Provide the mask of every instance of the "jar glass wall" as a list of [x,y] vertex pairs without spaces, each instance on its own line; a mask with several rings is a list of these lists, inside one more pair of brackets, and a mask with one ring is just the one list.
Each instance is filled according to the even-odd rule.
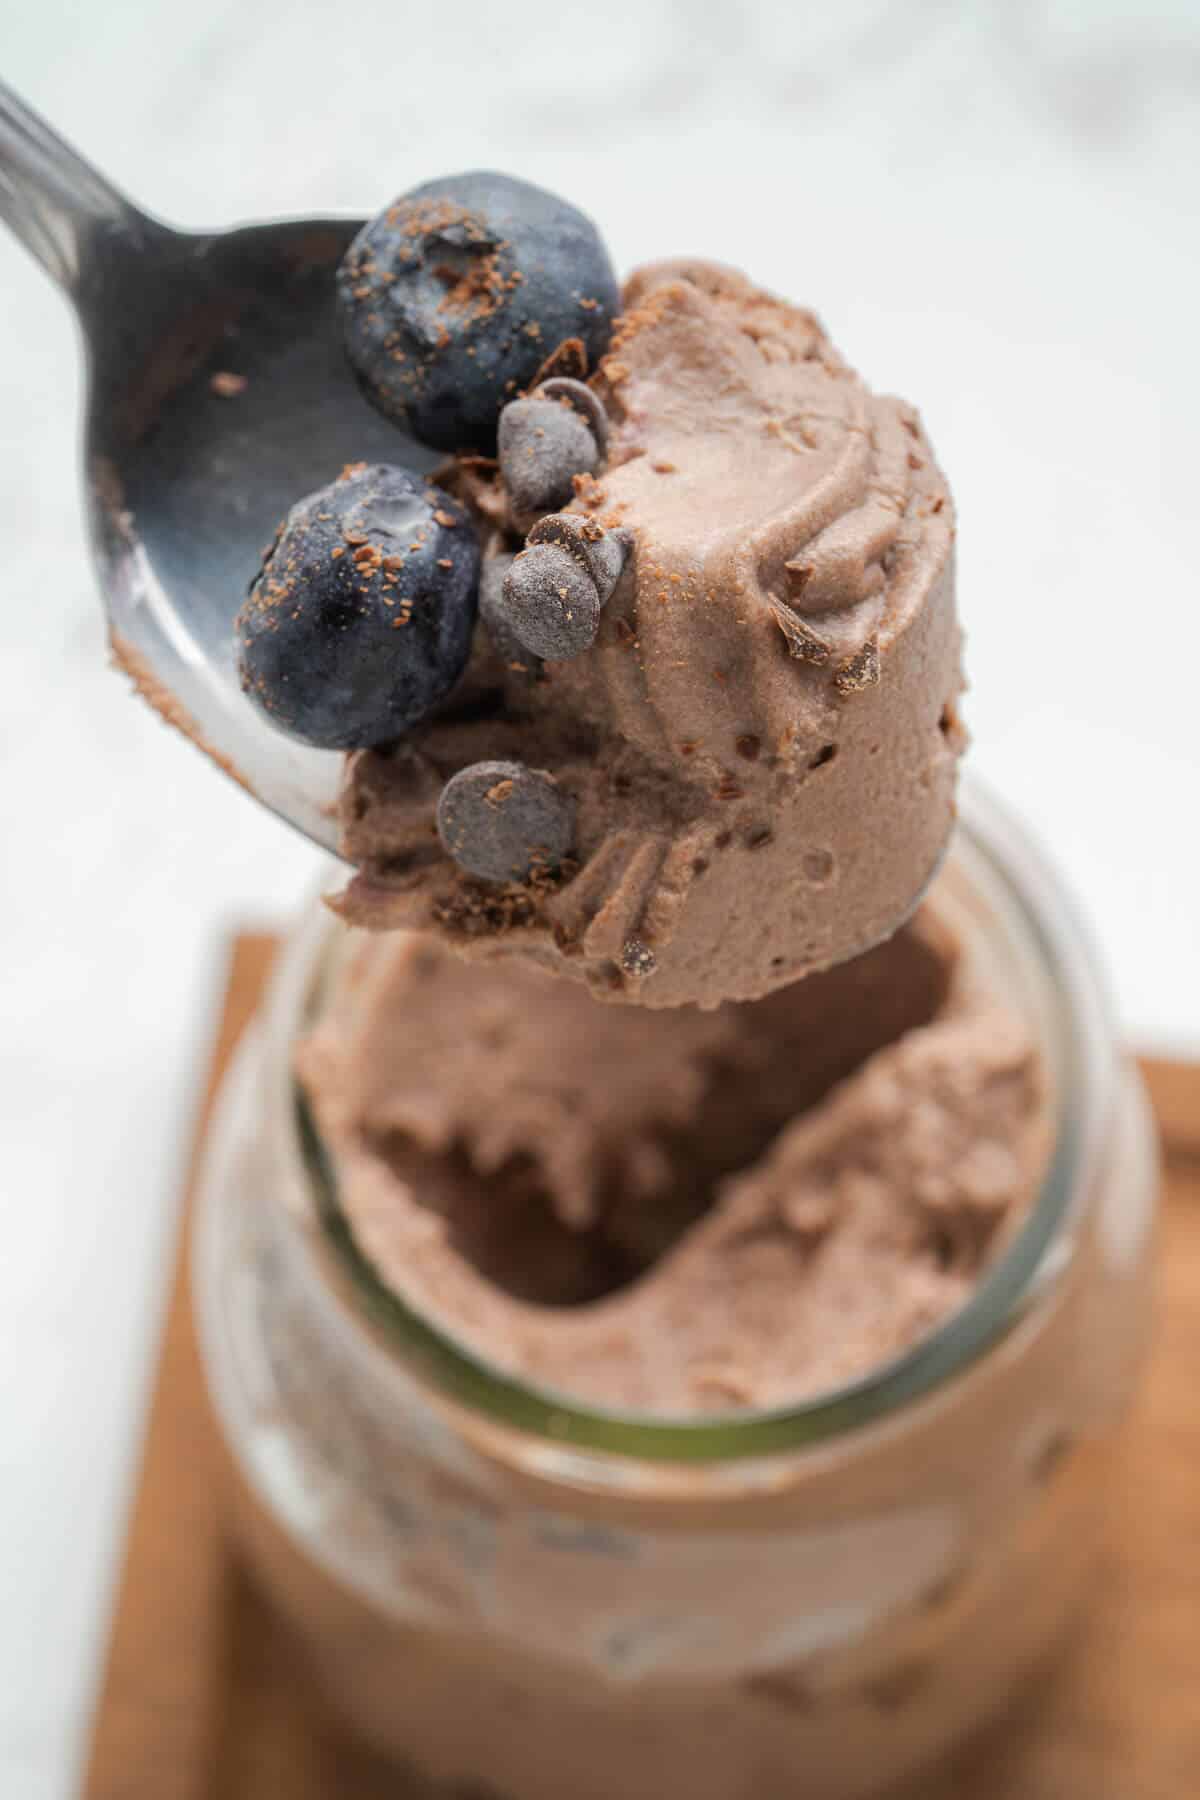
[[775,1799],[804,1788],[830,1800],[873,1794],[921,1765],[992,1710],[1052,1647],[1085,1574],[1146,1321],[1156,1166],[1140,1087],[1118,1055],[1093,964],[1062,895],[1018,827],[972,788],[939,888],[1004,992],[1029,1021],[1049,1076],[1055,1140],[1037,1202],[962,1309],[898,1360],[847,1387],[784,1411],[681,1421],[618,1416],[512,1379],[380,1290],[355,1252],[290,1072],[293,1044],[320,1005],[341,932],[315,907],[283,952],[268,1003],[226,1084],[207,1156],[195,1257],[197,1307],[209,1383],[240,1477],[240,1525],[260,1570],[301,1634],[331,1695],[366,1737],[449,1787],[471,1783],[514,1800],[645,1800],[678,1790],[694,1800]]

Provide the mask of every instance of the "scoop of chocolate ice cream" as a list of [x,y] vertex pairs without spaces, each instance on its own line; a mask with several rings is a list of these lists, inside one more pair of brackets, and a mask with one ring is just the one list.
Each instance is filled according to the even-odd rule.
[[[336,906],[360,926],[431,928],[471,956],[519,955],[587,982],[598,995],[659,1006],[753,998],[860,952],[889,935],[911,912],[939,862],[953,819],[956,762],[964,741],[955,706],[962,684],[953,577],[952,503],[915,411],[901,401],[873,395],[835,352],[812,313],[783,303],[721,266],[686,262],[650,266],[631,277],[612,346],[588,386],[607,414],[607,462],[574,480],[575,497],[552,525],[534,524],[538,577],[511,588],[522,558],[495,571],[466,680],[443,712],[398,749],[351,757],[343,805],[344,849],[359,870]],[[574,823],[569,852],[530,843],[524,881],[485,882],[458,865],[436,832],[440,788],[469,764],[515,762],[552,778]],[[523,547],[499,472],[475,459],[454,477],[489,532],[489,556],[509,558]],[[562,595],[568,629],[539,640],[583,645],[562,660],[544,660],[511,634],[504,593],[536,606],[540,592]],[[597,584],[598,612],[581,631],[573,595],[585,575]],[[563,558],[567,580],[546,583],[547,545]]]
[[518,963],[470,968],[429,937],[348,940],[324,1013],[298,1051],[298,1070],[328,1154],[346,1226],[378,1277],[407,1303],[504,1370],[608,1406],[676,1415],[788,1404],[855,1378],[902,1352],[959,1307],[1026,1214],[1044,1162],[1050,1117],[1043,1074],[1029,1033],[995,988],[995,973],[968,944],[952,905],[932,904],[875,951],[754,1004],[643,1013],[595,1006],[582,988]]

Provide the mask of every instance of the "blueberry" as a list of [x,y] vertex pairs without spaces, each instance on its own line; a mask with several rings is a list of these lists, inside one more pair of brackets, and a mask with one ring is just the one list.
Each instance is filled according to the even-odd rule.
[[580,339],[593,365],[604,354],[620,302],[612,264],[594,225],[578,210],[547,191],[500,173],[472,172],[427,183],[400,197],[358,232],[336,276],[343,332],[349,359],[367,396],[377,408],[420,439],[442,449],[493,451],[499,412],[565,339]]
[[479,545],[466,510],[442,491],[395,467],[351,465],[336,482],[298,502],[291,510],[252,583],[235,625],[242,688],[278,728],[311,744],[336,750],[377,746],[394,739],[429,715],[452,690],[468,660],[477,605]]

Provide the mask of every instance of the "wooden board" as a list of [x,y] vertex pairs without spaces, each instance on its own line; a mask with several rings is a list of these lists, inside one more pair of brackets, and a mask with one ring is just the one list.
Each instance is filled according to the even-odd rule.
[[[186,1207],[173,1287],[84,1786],[85,1800],[400,1800],[394,1774],[343,1742],[319,1701],[301,1682],[285,1631],[229,1553],[224,1532],[226,1463],[206,1398],[190,1303]],[[259,998],[275,945],[270,938],[243,936],[234,947],[223,1016],[197,1126],[197,1149],[205,1130],[221,1073]]]
[[[224,1531],[225,1464],[204,1394],[181,1247],[82,1795],[91,1800],[403,1800],[403,1784],[374,1758],[349,1746],[304,1682],[286,1633],[229,1552]],[[1161,1317],[1149,1374],[1133,1425],[1105,1557],[1073,1648],[1034,1702],[921,1789],[924,1800],[1081,1800],[1193,1800],[1200,1791],[1200,1197],[1200,1067],[1155,1062],[1144,1066],[1164,1130],[1168,1160]],[[242,937],[233,952],[225,1011],[196,1137],[203,1135],[219,1075],[258,998],[274,946],[268,937]]]

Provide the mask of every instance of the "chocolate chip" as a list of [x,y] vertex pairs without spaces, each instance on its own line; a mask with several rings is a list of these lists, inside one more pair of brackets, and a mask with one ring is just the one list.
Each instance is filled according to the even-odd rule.
[[630,537],[622,530],[605,530],[599,538],[591,541],[589,546],[592,571],[597,584],[602,605],[609,599],[623,571],[630,549]]
[[551,399],[561,404],[565,402],[586,421],[596,442],[601,460],[606,456],[608,445],[608,416],[598,396],[583,382],[563,376],[553,376],[540,384],[536,391],[537,397]]
[[501,411],[498,429],[499,467],[516,515],[539,515],[567,504],[573,496],[573,478],[578,474],[593,474],[603,458],[593,425],[580,410],[545,395],[544,388],[530,397],[512,401]]
[[482,565],[479,586],[479,613],[494,647],[506,667],[516,672],[526,671],[533,677],[539,673],[540,665],[538,657],[526,648],[507,619],[503,597],[503,585],[514,560],[514,554],[507,552],[494,551],[485,555]]
[[537,543],[516,556],[503,581],[501,603],[503,621],[528,652],[547,659],[567,659],[579,655],[594,643],[599,625],[601,605],[596,585],[587,567],[559,544]]
[[559,545],[586,566],[596,584],[601,606],[608,600],[622,572],[631,547],[631,537],[622,529],[605,530],[589,517],[572,513],[550,513],[539,519],[528,533],[527,545],[550,543]]
[[574,804],[550,774],[514,761],[485,761],[463,768],[446,783],[437,806],[437,825],[442,844],[462,869],[486,881],[525,882],[533,872],[557,869],[572,847],[574,835]]
[[587,567],[590,543],[601,528],[588,518],[580,514],[557,512],[540,517],[529,531],[526,541],[528,546],[550,543],[561,547]]

